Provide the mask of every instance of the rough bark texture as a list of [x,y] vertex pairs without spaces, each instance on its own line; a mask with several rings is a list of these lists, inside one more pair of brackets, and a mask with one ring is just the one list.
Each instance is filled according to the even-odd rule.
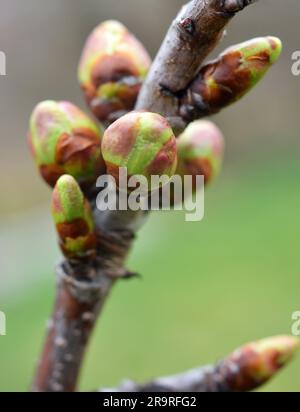
[[[32,390],[39,392],[73,392],[76,388],[85,350],[96,321],[111,290],[117,279],[127,279],[135,275],[124,268],[124,262],[134,237],[133,231],[119,225],[119,231],[111,230],[108,235],[102,229],[97,259],[80,264],[64,261],[57,268],[57,274],[58,278],[55,304],[52,317],[49,323],[46,339],[33,385]],[[127,222],[125,211],[122,222]],[[136,215],[135,220],[142,217]],[[97,218],[97,211],[94,217]]]
[[[33,386],[34,391],[75,391],[83,356],[97,317],[109,293],[117,278],[127,278],[131,276],[124,268],[124,263],[136,231],[145,217],[139,212],[118,211],[114,212],[98,212],[95,203],[95,196],[91,196],[90,200],[93,205],[99,241],[98,259],[77,266],[70,262],[63,262],[58,269],[58,281],[56,302],[51,322]],[[184,7],[172,25],[151,69],[147,80],[141,91],[136,108],[150,110],[168,117],[175,130],[181,130],[185,125],[180,118],[178,112],[177,96],[182,94],[199,70],[200,65],[222,36],[224,28],[234,14],[252,2],[248,0],[193,0]]]
[[107,388],[100,391],[103,392],[230,392],[230,389],[227,384],[225,379],[217,367],[208,366],[206,367],[199,367],[180,374],[166,377],[158,378],[148,383],[143,384],[139,384],[129,380],[126,380],[121,383],[119,387],[115,388]]
[[74,391],[78,376],[79,369],[88,339],[93,328],[97,316],[113,283],[111,278],[102,276],[101,281],[79,281],[74,279],[71,275],[66,273],[62,264],[58,269],[58,275],[59,279],[57,287],[57,296],[53,316],[49,323],[48,330],[48,334],[38,371],[33,387],[33,391]]

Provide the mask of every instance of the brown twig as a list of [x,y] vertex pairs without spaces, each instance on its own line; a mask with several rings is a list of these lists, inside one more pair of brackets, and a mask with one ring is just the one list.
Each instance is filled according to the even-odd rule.
[[[143,221],[144,215],[140,212],[121,211],[111,212],[99,212],[96,206],[95,196],[91,196],[99,242],[97,258],[80,265],[75,265],[71,262],[65,262],[58,267],[58,281],[56,302],[52,318],[39,364],[33,386],[33,391],[75,391],[84,353],[96,320],[108,294],[117,279],[130,277],[130,273],[123,266],[136,231]],[[193,0],[184,7],[172,25],[151,69],[147,80],[142,89],[136,108],[149,110],[161,113],[171,120],[173,127],[182,128],[182,122],[177,113],[177,94],[182,92],[194,78],[202,62],[221,37],[225,26],[234,14],[252,2],[248,0]]]
[[66,261],[62,262],[57,268],[58,279],[55,304],[52,317],[49,322],[46,340],[33,386],[33,391],[46,391],[61,392],[75,390],[84,353],[90,336],[100,312],[112,287],[117,279],[121,278],[128,279],[134,275],[124,269],[123,264],[133,238],[129,232],[114,234],[109,237],[102,234],[99,256],[95,260],[80,264],[76,264]]
[[237,350],[220,362],[215,365],[196,368],[179,374],[155,379],[145,384],[139,384],[129,380],[123,381],[118,388],[101,389],[102,392],[213,392],[247,392],[256,389],[274,377],[281,368],[287,364],[294,355],[299,347],[299,339],[289,336],[278,336],[247,344]]
[[33,387],[33,391],[74,391],[78,376],[79,369],[86,346],[88,340],[98,314],[112,285],[112,279],[108,278],[102,277],[101,282],[95,281],[90,281],[76,280],[76,275],[69,275],[70,269],[65,270],[64,265],[60,265],[57,271],[58,275],[57,296],[53,316],[49,323],[47,338],[36,378]]
[[174,392],[228,392],[229,390],[225,380],[222,379],[217,367],[211,366],[201,366],[201,367],[190,370],[180,374],[155,379],[147,383],[140,384],[130,380],[124,380],[117,388],[106,388],[99,390],[102,392]]

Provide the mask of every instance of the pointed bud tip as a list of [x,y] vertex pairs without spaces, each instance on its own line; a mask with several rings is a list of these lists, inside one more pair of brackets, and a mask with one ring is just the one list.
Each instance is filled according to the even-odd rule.
[[277,361],[278,366],[284,366],[296,353],[300,346],[300,340],[294,336],[284,335],[280,335],[282,336],[277,336],[269,338],[264,339],[253,343],[253,347],[256,352],[259,353],[267,358],[270,357],[270,353],[273,351],[277,351],[277,358],[276,363]]
[[38,112],[42,110],[52,109],[52,108],[56,106],[57,103],[53,100],[49,100],[51,99],[43,101],[42,101],[37,104],[33,112],[34,113]]
[[99,24],[95,29],[96,30],[103,27],[106,27],[106,29],[122,31],[126,31],[127,30],[123,23],[120,22],[120,21],[113,19],[108,19]]
[[67,174],[63,174],[58,180],[56,184],[57,189],[60,191],[68,191],[66,192],[76,191],[81,192],[80,188],[77,182],[73,176]]
[[278,38],[274,36],[268,36],[267,38],[271,46],[271,55],[270,53],[271,60],[271,64],[275,63],[279,58],[281,54],[282,50],[282,41]]
[[[232,47],[227,50],[228,51],[236,49],[241,51],[242,55],[250,62],[255,62],[255,58],[260,59],[264,64],[262,67],[274,64],[280,56],[282,51],[282,43],[280,39],[274,36],[266,36],[262,37],[254,38],[245,42]],[[226,54],[226,51],[223,53]]]
[[68,258],[79,260],[87,258],[94,255],[97,241],[94,229],[94,224],[91,207],[89,203],[85,198],[76,180],[71,175],[63,175],[58,180],[53,191],[52,202],[52,213],[59,239],[61,248],[64,255]]
[[53,217],[56,223],[61,222],[70,221],[76,218],[81,217],[84,213],[84,197],[82,192],[76,180],[72,176],[68,175],[62,175],[58,180],[53,191],[52,203],[52,207]]
[[234,391],[243,392],[255,389],[269,380],[283,367],[291,360],[300,346],[300,341],[296,337],[282,335],[284,336],[277,336],[264,339],[255,342],[249,343],[236,350],[225,362],[228,366],[227,373],[228,371],[227,380],[230,388]]

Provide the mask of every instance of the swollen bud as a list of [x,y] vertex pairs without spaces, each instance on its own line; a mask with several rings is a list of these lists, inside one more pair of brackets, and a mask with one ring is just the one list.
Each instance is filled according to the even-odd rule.
[[[176,173],[183,177],[186,175],[191,175],[194,179],[198,175],[204,175],[204,182],[207,184],[219,173],[223,157],[224,147],[224,139],[220,130],[210,121],[198,120],[190,124],[178,138],[177,143],[178,163]],[[195,186],[195,181],[192,182]]]
[[94,253],[96,248],[96,236],[94,230],[94,225],[91,208],[89,203],[85,198],[76,180],[71,175],[63,175],[58,180],[53,191],[52,200],[52,214],[60,241],[60,246],[65,256],[69,258],[77,259],[81,259]]
[[[149,186],[153,175],[157,176],[166,175],[170,177],[173,175],[176,168],[177,160],[176,139],[170,126],[166,119],[159,114],[146,112],[131,112],[113,123],[104,133],[102,144],[102,152],[107,168],[107,172],[115,178],[118,184],[119,172],[119,168],[127,168],[128,177],[139,175],[146,177]],[[158,188],[152,186],[151,190]]]
[[299,347],[299,340],[291,336],[277,336],[250,343],[235,351],[229,358],[224,361],[220,371],[225,374],[226,378],[227,384],[232,391],[249,391],[258,387],[269,380],[276,374],[278,370],[285,366],[294,355]]
[[282,47],[281,41],[275,37],[263,37],[253,39],[249,41],[233,46],[224,51],[218,58],[202,67],[198,75],[191,85],[188,94],[182,101],[181,114],[187,119],[195,119],[207,114],[212,114],[217,112],[240,99],[249,91],[261,80],[268,70],[278,59],[281,53]]
[[101,146],[102,130],[87,116],[78,108],[74,105],[68,102],[43,101],[36,106],[31,116],[29,134],[29,142],[33,156],[41,174],[44,179],[50,186],[54,186],[58,178],[64,174],[69,174],[73,176],[83,188],[87,187],[95,181],[99,174],[105,170],[105,166],[101,154]]
[[84,93],[87,103],[95,115],[99,120],[111,122],[115,118],[117,113],[131,111],[134,107],[139,91],[151,64],[151,59],[141,43],[120,23],[116,21],[106,21],[95,28],[89,37],[84,47],[79,66],[78,74],[79,82]]

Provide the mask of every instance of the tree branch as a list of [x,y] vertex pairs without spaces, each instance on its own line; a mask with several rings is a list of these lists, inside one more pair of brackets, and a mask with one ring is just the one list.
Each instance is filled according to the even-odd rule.
[[[96,320],[111,289],[118,278],[127,278],[132,275],[123,267],[137,229],[144,222],[145,214],[141,212],[119,211],[100,212],[96,206],[96,196],[93,192],[89,198],[92,204],[99,243],[97,258],[78,265],[70,261],[63,262],[58,269],[58,282],[56,302],[50,326],[33,386],[34,391],[75,391],[83,356]],[[151,69],[147,80],[142,88],[136,109],[146,109],[160,113],[170,119],[173,126],[179,130],[184,126],[177,112],[177,95],[182,93],[195,76],[202,62],[221,37],[225,26],[235,13],[253,1],[229,0],[193,0],[184,7],[172,25]]]
[[148,76],[140,93],[137,104],[137,109],[143,109],[159,113],[167,118],[176,133],[182,132],[186,125],[179,114],[178,99],[183,96],[191,82],[197,74],[202,63],[221,38],[227,24],[236,13],[254,1],[248,0],[193,0],[184,6],[172,24],[153,63]]
[[147,383],[139,384],[130,380],[125,380],[116,388],[106,388],[99,391],[103,392],[228,392],[228,388],[225,381],[221,377],[217,367],[211,366],[202,366],[179,374],[155,379]]
[[111,233],[109,237],[103,233],[101,239],[101,246],[98,251],[99,256],[95,260],[80,264],[64,260],[57,268],[58,283],[56,293],[56,301],[52,317],[49,324],[44,348],[33,385],[32,390],[40,392],[48,391],[53,392],[71,392],[75,390],[84,353],[95,323],[116,280],[121,278],[128,279],[134,275],[125,270],[123,265],[134,236],[128,232],[115,234]]
[[139,384],[129,380],[124,381],[118,388],[103,389],[102,392],[246,392],[251,391],[259,387],[275,376],[279,369],[286,365],[294,355],[299,347],[299,339],[289,336],[277,336],[245,345],[214,366],[208,366],[196,368],[180,374],[155,379],[145,384]]

